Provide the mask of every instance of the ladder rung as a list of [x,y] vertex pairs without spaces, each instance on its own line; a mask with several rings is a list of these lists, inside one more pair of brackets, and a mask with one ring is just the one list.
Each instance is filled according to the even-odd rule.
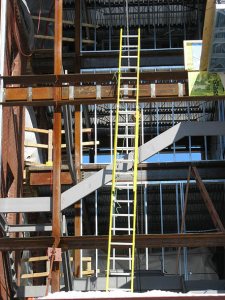
[[122,122],[124,123],[118,123],[118,126],[136,126],[136,123],[131,122],[133,123],[126,122]]
[[112,214],[112,216],[117,217],[132,217],[135,215],[133,214]]
[[129,69],[138,69],[138,67],[136,66],[122,66],[119,68],[124,69],[122,68]]
[[115,171],[117,175],[132,175],[135,173],[132,171],[125,171],[117,170]]
[[124,55],[120,57],[125,58],[138,58],[138,56],[136,55],[130,55],[126,56],[128,55]]
[[115,171],[116,175],[132,175],[135,173],[132,171],[116,171],[116,173]]
[[129,115],[135,115],[136,113],[136,111],[119,111],[119,114],[123,114],[127,115],[131,114]]
[[122,45],[123,48],[138,48],[138,46],[136,45]]
[[138,38],[138,35],[122,35],[122,37],[134,38]]
[[111,245],[117,246],[115,245],[122,246],[130,246],[133,244],[130,242],[111,242]]
[[117,147],[117,150],[133,150],[136,148],[134,147]]
[[133,231],[133,229],[131,228],[112,228],[112,231]]
[[127,102],[131,101],[129,102],[135,101],[135,103],[137,99],[135,98],[120,98],[120,101],[129,101]]
[[134,187],[133,186],[125,185],[116,185],[115,187],[118,189],[133,189]]
[[118,157],[117,162],[126,163],[130,162],[134,162],[134,159],[120,158],[119,159]]
[[123,91],[124,90],[137,90],[136,86],[135,88],[131,87],[133,88],[126,87],[128,88],[121,88],[119,89]]
[[114,200],[115,203],[133,203],[133,200],[120,200],[116,199],[118,200]]
[[135,138],[135,135],[133,134],[118,134],[118,138]]
[[121,80],[134,80],[132,79],[137,80],[137,77],[120,77]]
[[122,291],[130,292],[129,291],[131,292],[131,289],[117,288],[109,288],[108,291],[119,291],[117,290]]
[[117,147],[117,150],[133,150],[136,148],[134,147]]
[[124,273],[126,272],[110,272],[110,275],[119,276],[129,276],[131,275],[130,271],[128,274],[128,272]]
[[136,103],[136,99],[131,99],[127,98],[129,99],[120,99],[120,102],[132,103]]
[[129,260],[129,261],[133,259],[130,257],[110,257],[110,260]]

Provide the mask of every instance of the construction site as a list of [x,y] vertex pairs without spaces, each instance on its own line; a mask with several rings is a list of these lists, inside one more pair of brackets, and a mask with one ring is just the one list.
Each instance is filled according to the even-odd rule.
[[[213,0],[0,0],[0,170],[1,177],[0,214],[0,299],[33,299],[51,295],[52,299],[121,299],[125,297],[143,299],[225,299],[225,1]],[[150,293],[157,290],[158,294]]]

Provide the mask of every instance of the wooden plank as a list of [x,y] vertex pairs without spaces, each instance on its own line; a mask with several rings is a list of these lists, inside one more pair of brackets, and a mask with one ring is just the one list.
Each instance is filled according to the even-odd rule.
[[30,132],[39,133],[48,134],[49,130],[36,128],[31,128],[27,127],[26,126],[25,131]]
[[92,258],[90,257],[82,257],[82,261],[84,262],[88,262],[92,260]]
[[[32,16],[33,21],[34,20],[38,20],[40,19],[41,21],[52,22],[54,23],[55,22],[54,18],[44,17],[40,16],[42,17],[36,16]],[[87,23],[82,23],[83,28],[84,27],[95,28],[99,28],[99,26],[97,25],[95,25]],[[63,20],[63,24],[68,25],[74,26],[74,22],[72,21],[67,20]]]
[[49,273],[50,272],[41,272],[39,273],[23,274],[21,275],[21,279],[28,279],[35,278],[48,277]]
[[207,0],[206,8],[205,12],[205,16],[203,32],[202,55],[201,53],[200,69],[201,71],[205,71],[208,69],[208,65],[210,49],[212,42],[213,29],[215,14],[216,10],[216,6],[215,1],[209,0]]
[[82,146],[91,146],[96,144],[97,145],[101,144],[100,143],[99,141],[94,142],[96,141],[85,141],[87,142],[82,142]]
[[28,142],[25,141],[24,144],[25,147],[30,147],[39,148],[48,149],[48,145],[43,144],[39,144]]
[[83,128],[82,131],[84,133],[88,133],[93,132],[93,128]]
[[[54,36],[42,35],[38,34],[40,35],[35,34],[37,35],[34,35],[34,38],[38,39],[53,40],[54,40]],[[62,40],[64,42],[70,42],[74,43],[75,41],[75,39],[73,38],[63,37]],[[82,43],[87,44],[94,44],[94,41],[92,40],[87,39],[83,39],[82,42]]]
[[[34,35],[34,38],[38,39],[53,40],[54,40],[54,36],[42,35],[39,34],[37,35],[38,34]],[[62,40],[65,42],[74,42],[74,38],[63,37]]]
[[33,262],[44,261],[49,260],[48,256],[39,256],[35,257],[31,257],[22,259],[22,262]]

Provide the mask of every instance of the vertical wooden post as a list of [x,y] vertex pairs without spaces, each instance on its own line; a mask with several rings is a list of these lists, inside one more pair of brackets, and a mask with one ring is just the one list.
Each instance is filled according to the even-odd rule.
[[[80,105],[76,105],[75,108],[75,165],[76,179],[76,183],[80,182],[81,178],[80,165],[81,155],[80,157],[81,149],[81,124],[80,120],[81,116],[81,110]],[[76,13],[75,22],[75,73],[80,73],[80,58],[81,36],[81,0],[75,0],[75,15]],[[81,205],[80,201],[75,204],[74,233],[77,237],[81,235]],[[80,250],[74,250],[74,275],[79,278],[81,275],[80,260],[81,262],[81,254]]]
[[[52,222],[52,234],[55,240],[54,245],[56,247],[59,245],[61,232],[61,221],[60,217],[61,205],[61,182],[60,178],[61,172],[61,125],[62,119],[60,106],[56,106],[54,114],[53,125],[53,141],[54,145],[53,152],[53,199]],[[54,75],[60,75],[62,71],[62,22],[63,0],[55,0],[55,26],[54,33],[55,37],[54,52]],[[60,269],[59,262],[53,262],[52,279],[52,292],[56,292],[60,290]],[[61,100],[61,87],[55,87],[54,92],[54,100],[56,101]]]
[[53,145],[53,132],[50,128],[48,131],[48,160],[46,164],[46,165],[51,166],[53,165],[52,161]]
[[[81,116],[80,105],[76,105],[75,108],[75,165],[76,179],[76,183],[79,183],[81,179],[81,175],[80,168],[81,167],[80,162],[81,158],[80,154],[81,148],[81,128],[80,124],[81,124],[80,120]],[[81,203],[80,201],[75,204],[75,208],[74,229],[74,233],[77,237],[81,235]],[[75,250],[74,253],[74,274],[76,277],[80,277],[81,275],[80,260],[81,262],[81,254],[80,250]]]

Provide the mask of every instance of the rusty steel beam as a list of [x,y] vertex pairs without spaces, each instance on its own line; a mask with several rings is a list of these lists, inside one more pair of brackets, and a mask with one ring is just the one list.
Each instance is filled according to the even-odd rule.
[[[81,150],[81,105],[75,105],[75,115],[74,113],[75,123],[74,135],[75,145],[75,157],[74,164],[75,162],[76,184],[78,184],[81,180]],[[80,73],[81,63],[80,51],[82,46],[81,35],[82,28],[81,27],[81,0],[76,0],[75,3],[75,42],[75,67],[74,69],[76,73]],[[75,211],[74,224],[74,236],[81,236],[81,200],[74,204]],[[73,260],[74,266],[74,277],[81,277],[81,268],[80,264],[81,260],[81,254],[80,250],[75,250],[73,254],[74,262]]]
[[[81,155],[80,157],[81,149],[81,125],[80,121],[81,115],[81,109],[80,105],[76,105],[75,108],[75,133],[74,131],[75,137],[75,162],[76,184],[80,182],[81,180]],[[80,236],[81,234],[81,201],[78,201],[74,206],[75,210],[74,225],[74,232],[75,236]],[[79,272],[81,271],[80,264],[81,255],[80,250],[75,250],[74,253],[74,274],[76,277],[80,277],[81,273]]]
[[[171,179],[182,180],[186,180],[186,169],[190,166],[190,162],[170,162],[168,163],[156,163],[158,164],[150,163],[143,163],[138,165],[138,170],[151,171],[151,175],[150,180],[159,180],[159,176],[155,176],[159,171],[161,175],[161,180],[167,180]],[[225,179],[225,162],[221,161],[198,161],[193,164],[198,167],[198,169],[203,180],[212,179]],[[52,167],[37,167],[39,168],[32,167],[28,168],[29,175],[28,177],[30,185],[39,186],[46,185],[50,185],[52,182]],[[106,167],[106,165],[96,164],[82,164],[81,167],[84,177],[86,173],[96,172]],[[71,185],[72,181],[70,173],[67,166],[64,166],[61,171],[61,184],[66,185]]]
[[[30,185],[34,185],[39,186],[48,185],[52,184],[52,171],[43,171],[41,169],[37,172],[32,172],[30,173],[29,182]],[[73,183],[70,172],[68,171],[62,171],[61,174],[61,185],[72,185]]]
[[[21,87],[9,87],[5,89],[5,101],[27,101],[50,100],[54,100],[54,87],[35,87],[31,90],[27,88]],[[66,100],[87,99],[96,99],[97,89],[95,85],[90,85],[86,86],[82,86],[74,87],[75,91],[74,95],[70,96],[70,87],[68,86],[62,88],[62,100]],[[155,93],[154,97],[178,97],[179,91],[178,84],[174,83],[170,83],[166,84],[155,84]],[[116,85],[101,85],[101,96],[97,98],[116,98]],[[140,87],[140,97],[151,97],[151,88],[150,84],[142,84]],[[187,88],[183,85],[183,93],[185,97],[187,94]],[[132,97],[133,95],[131,91],[129,91],[128,96]],[[32,97],[28,97],[28,93],[32,95]]]
[[[61,126],[62,122],[61,107],[57,105],[54,112],[53,121],[53,141],[54,145],[53,150],[53,199],[52,222],[52,235],[54,238],[54,247],[58,247],[60,242],[61,230],[61,177]],[[54,75],[60,75],[62,71],[62,22],[63,0],[55,0],[55,20],[54,35],[55,39],[54,50]],[[56,292],[60,290],[60,266],[58,260],[53,262],[52,272],[51,276],[52,280],[51,284],[52,292]],[[54,91],[54,99],[56,103],[62,98],[62,91],[61,87],[55,87],[53,91]]]
[[[114,73],[82,74],[78,73],[72,74],[59,75],[57,76],[53,74],[47,75],[35,75],[9,76],[4,76],[0,78],[3,78],[4,87],[14,84],[21,85],[24,87],[27,87],[39,84],[39,85],[44,84],[42,85],[50,84],[54,86],[63,86],[63,84],[68,83],[72,85],[77,86],[81,83],[84,85],[88,85],[92,83],[105,85],[111,82],[116,83],[117,81]],[[140,80],[147,82],[155,82],[155,80],[169,80],[186,81],[188,78],[188,72],[186,71],[162,72],[158,71],[156,72],[146,72],[140,73]],[[128,72],[126,77],[132,77],[133,73]]]
[[[116,97],[103,97],[100,99],[96,99],[95,97],[91,98],[77,98],[74,100],[69,100],[67,96],[63,99],[58,101],[57,102],[53,101],[53,96],[47,97],[46,98],[46,94],[43,98],[37,97],[31,101],[26,100],[25,96],[20,99],[15,99],[15,97],[7,100],[6,102],[0,102],[0,105],[5,106],[34,106],[38,107],[45,106],[52,106],[54,107],[60,105],[79,105],[83,104],[87,105],[102,104],[116,104]],[[140,103],[171,102],[183,102],[183,101],[187,102],[198,101],[217,101],[224,100],[224,96],[186,96],[182,97],[174,96],[154,97],[148,96],[140,96],[139,101]],[[36,94],[38,95],[38,91]]]
[[225,229],[217,212],[213,203],[205,186],[202,180],[196,167],[194,166],[192,166],[191,170],[194,177],[196,181],[196,183],[200,191],[201,195],[208,210],[214,225],[218,231],[219,230],[225,233]]
[[[176,248],[181,247],[225,247],[225,233],[219,232],[213,233],[200,233],[172,234],[148,234],[136,235],[136,248],[151,248],[172,247]],[[51,246],[54,241],[54,237],[33,237],[29,238],[0,238],[0,251],[16,250],[20,250],[45,249]],[[71,249],[107,249],[108,241],[108,235],[100,236],[84,236],[79,237],[75,236],[71,236],[67,237],[63,236],[60,238],[60,242],[59,246],[64,250]],[[122,238],[123,241],[130,242],[131,236],[125,235],[123,236],[114,236],[114,241],[120,242]]]

